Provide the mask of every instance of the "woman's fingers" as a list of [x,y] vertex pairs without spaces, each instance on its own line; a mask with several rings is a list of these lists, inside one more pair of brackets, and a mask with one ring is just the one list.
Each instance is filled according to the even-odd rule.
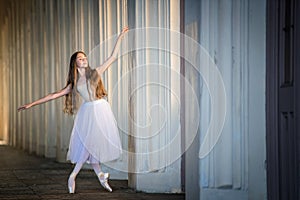
[[25,109],[25,108],[26,107],[22,106],[17,109],[18,111],[19,112]]
[[128,31],[129,30],[128,26],[125,26],[122,31],[122,33],[124,33]]
[[19,112],[26,109],[30,107],[30,105],[25,105],[21,106],[17,109],[18,111]]

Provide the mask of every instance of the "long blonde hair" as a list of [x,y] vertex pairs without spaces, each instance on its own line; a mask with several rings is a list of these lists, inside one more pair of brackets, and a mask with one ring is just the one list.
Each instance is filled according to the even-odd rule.
[[[65,96],[65,100],[63,112],[68,114],[73,116],[76,112],[78,108],[79,96],[77,89],[77,82],[79,77],[76,62],[77,54],[80,53],[84,54],[86,57],[85,53],[81,51],[77,51],[71,56],[70,61],[69,69],[66,86],[70,85],[71,83],[71,87],[72,91]],[[91,69],[89,65],[86,69],[86,71],[85,76],[86,74],[87,88],[88,86],[88,80],[92,88],[96,88],[96,98],[100,99],[107,95],[107,93],[102,82],[101,78],[98,73],[95,69]],[[88,91],[90,91],[89,88]]]

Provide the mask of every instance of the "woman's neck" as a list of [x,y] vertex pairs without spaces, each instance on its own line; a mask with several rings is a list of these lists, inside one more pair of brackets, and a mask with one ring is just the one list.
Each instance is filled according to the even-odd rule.
[[77,68],[81,79],[81,77],[85,77],[85,68]]

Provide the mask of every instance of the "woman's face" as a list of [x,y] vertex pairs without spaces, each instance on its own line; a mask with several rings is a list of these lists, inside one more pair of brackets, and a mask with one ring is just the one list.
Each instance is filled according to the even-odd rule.
[[88,67],[88,61],[86,56],[82,53],[78,53],[76,59],[76,64],[78,68],[84,68]]

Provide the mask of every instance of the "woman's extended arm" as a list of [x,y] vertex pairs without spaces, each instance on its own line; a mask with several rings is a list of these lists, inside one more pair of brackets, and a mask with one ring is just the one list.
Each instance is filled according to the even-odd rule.
[[48,95],[33,102],[23,105],[18,108],[18,111],[21,111],[27,109],[36,105],[38,105],[52,100],[58,98],[67,94],[70,92],[71,92],[71,86],[69,83],[69,85],[59,91],[52,93],[48,94]]
[[117,57],[117,53],[118,53],[120,47],[121,41],[123,38],[125,34],[128,30],[128,27],[124,27],[121,33],[118,37],[117,41],[114,47],[112,54],[110,56],[103,64],[96,68],[96,69],[100,76],[114,61],[115,61]]

